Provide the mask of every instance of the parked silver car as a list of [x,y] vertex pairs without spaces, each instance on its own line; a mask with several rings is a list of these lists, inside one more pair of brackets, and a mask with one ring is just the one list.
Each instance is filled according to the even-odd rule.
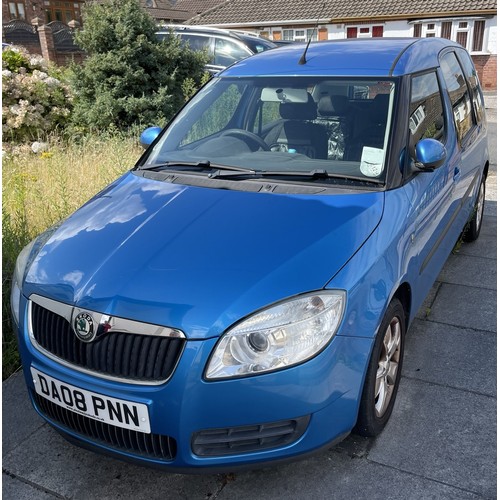
[[165,25],[157,32],[157,36],[162,39],[166,37],[172,32],[181,38],[182,42],[188,44],[192,50],[203,50],[207,52],[209,56],[209,62],[207,66],[208,71],[214,74],[236,62],[249,56],[267,50],[278,47],[277,45],[267,39],[250,32],[231,30],[227,30],[202,26],[197,26],[193,27],[184,25]]

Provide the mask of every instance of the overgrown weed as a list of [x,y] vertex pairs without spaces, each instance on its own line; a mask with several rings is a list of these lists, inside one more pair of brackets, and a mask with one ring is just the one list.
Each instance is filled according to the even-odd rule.
[[4,380],[19,366],[19,362],[10,311],[10,299],[11,281],[17,255],[28,242],[49,227],[69,215],[108,184],[133,166],[142,152],[137,140],[138,134],[133,138],[128,134],[107,134],[103,135],[83,136],[70,143],[52,138],[41,153],[35,155],[29,147],[7,147],[2,164],[2,263],[3,267],[2,284],[2,334],[3,360],[2,375]]

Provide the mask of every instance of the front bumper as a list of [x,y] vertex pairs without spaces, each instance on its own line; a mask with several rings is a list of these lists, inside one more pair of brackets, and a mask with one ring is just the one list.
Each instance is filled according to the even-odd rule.
[[[323,447],[348,434],[355,423],[364,375],[372,344],[372,339],[336,336],[328,347],[316,357],[301,365],[275,372],[246,378],[208,382],[203,380],[203,371],[217,340],[188,341],[173,375],[166,383],[159,385],[139,385],[110,380],[83,373],[47,357],[33,347],[28,336],[25,318],[19,332],[19,342],[24,371],[31,398],[37,412],[66,437],[77,444],[120,458],[175,471],[224,470],[295,458]],[[54,409],[36,394],[30,367],[64,383],[111,397],[147,405],[152,435],[140,433],[130,434],[114,426],[102,430],[95,422],[60,407]],[[165,454],[161,448],[170,449]]]

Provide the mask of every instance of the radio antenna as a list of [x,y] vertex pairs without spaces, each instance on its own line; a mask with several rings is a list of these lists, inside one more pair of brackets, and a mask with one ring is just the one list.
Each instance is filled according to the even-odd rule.
[[322,7],[317,20],[316,25],[312,31],[304,51],[298,63],[299,65],[303,65],[307,62],[306,57],[307,52],[314,34],[314,30],[318,30],[319,22],[320,19],[324,11],[326,4],[326,0],[325,0]]

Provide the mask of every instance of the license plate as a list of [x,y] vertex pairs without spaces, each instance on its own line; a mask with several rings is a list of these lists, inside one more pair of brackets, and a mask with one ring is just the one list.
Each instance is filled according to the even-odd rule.
[[31,367],[31,372],[37,394],[46,399],[68,410],[85,416],[89,418],[115,426],[145,433],[151,433],[149,420],[148,409],[146,405],[103,395],[79,388],[51,377]]

